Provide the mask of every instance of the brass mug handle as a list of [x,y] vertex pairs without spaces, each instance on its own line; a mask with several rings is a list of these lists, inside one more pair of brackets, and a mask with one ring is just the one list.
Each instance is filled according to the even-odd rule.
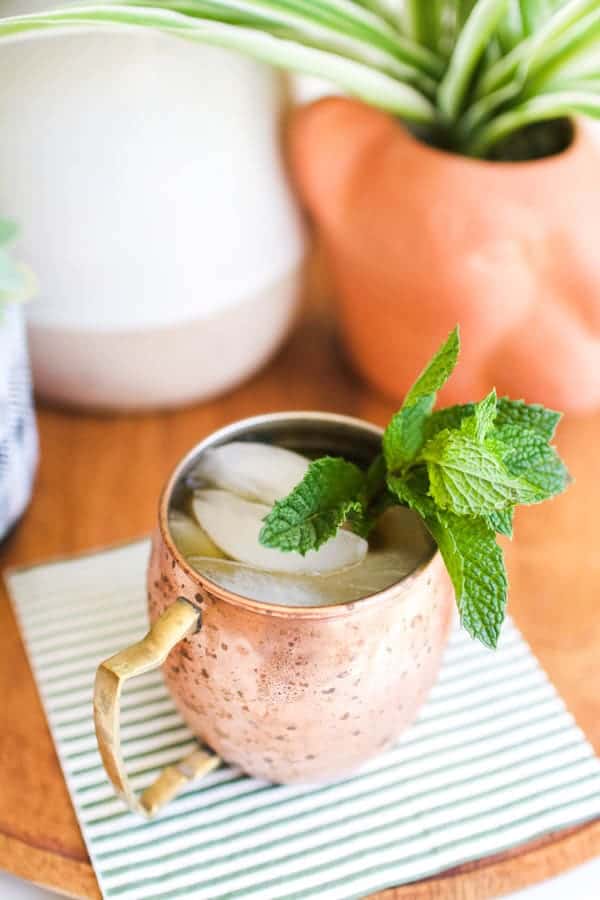
[[170,651],[181,640],[199,628],[201,612],[181,596],[161,614],[142,640],[101,663],[97,670],[94,691],[94,717],[97,740],[104,767],[115,789],[131,810],[150,818],[178,792],[184,784],[211,771],[220,765],[221,758],[199,747],[177,764],[166,767],[153,784],[146,788],[138,799],[127,776],[120,743],[120,700],[122,685],[130,679],[159,667],[166,659]]

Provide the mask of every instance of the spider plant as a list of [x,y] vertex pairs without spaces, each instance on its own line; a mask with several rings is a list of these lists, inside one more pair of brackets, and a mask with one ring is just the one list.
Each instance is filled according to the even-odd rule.
[[[41,31],[96,26],[118,26],[152,29],[192,40],[234,49],[284,69],[319,76],[369,104],[399,116],[428,142],[474,157],[533,156],[555,151],[564,140],[564,118],[579,113],[600,117],[600,0],[404,0],[226,0],[133,0],[129,3],[111,2],[100,5],[79,5],[32,15],[0,19],[0,39],[8,40]],[[539,123],[551,123],[540,137]]]

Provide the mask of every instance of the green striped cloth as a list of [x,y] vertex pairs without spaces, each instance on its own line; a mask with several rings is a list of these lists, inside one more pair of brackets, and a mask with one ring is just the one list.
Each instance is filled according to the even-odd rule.
[[[124,810],[105,776],[96,747],[91,714],[92,687],[97,663],[141,636],[147,626],[144,583],[149,543],[143,542],[11,574],[9,586],[71,795],[104,896],[121,900],[249,898],[316,898],[328,900],[362,897],[378,889],[427,877],[463,862],[492,854],[556,829],[600,816],[600,763],[513,625],[508,623],[498,652],[488,652],[456,628],[451,638],[440,678],[419,718],[395,748],[368,763],[352,777],[318,787],[273,785],[244,776],[238,769],[222,767],[181,794],[154,821],[146,822]],[[125,757],[136,788],[142,790],[166,763],[177,761],[195,745],[156,671],[137,680],[124,693],[122,719]]]

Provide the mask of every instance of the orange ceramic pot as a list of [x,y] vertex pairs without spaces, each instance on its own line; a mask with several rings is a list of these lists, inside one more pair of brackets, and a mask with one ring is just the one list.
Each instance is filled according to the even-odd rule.
[[401,399],[414,377],[457,322],[462,327],[463,363],[440,397],[446,404],[479,398],[495,385],[499,392],[575,412],[600,406],[600,150],[583,126],[576,122],[572,144],[560,155],[529,162],[505,163],[481,161],[439,151],[420,143],[393,119],[356,101],[333,97],[297,111],[291,125],[291,164],[300,193],[320,230],[336,288],[343,333],[350,355],[359,371],[378,388]]

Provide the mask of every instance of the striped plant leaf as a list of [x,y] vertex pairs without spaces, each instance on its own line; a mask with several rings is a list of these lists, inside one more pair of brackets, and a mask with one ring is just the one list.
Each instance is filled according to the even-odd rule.
[[559,90],[534,98],[499,116],[478,131],[472,138],[466,149],[470,155],[481,157],[486,155],[498,143],[515,131],[528,125],[578,113],[584,114],[596,118],[600,118],[600,95],[591,92],[570,90]]
[[546,84],[552,79],[560,77],[561,71],[572,65],[589,54],[600,54],[600,7],[581,18],[567,29],[547,48],[545,53],[536,53],[534,48],[533,58],[528,62],[525,88],[527,97],[543,91]]
[[421,0],[405,0],[404,4],[405,12],[404,19],[406,30],[414,41],[435,51],[437,50],[441,25],[442,3],[437,0],[429,0],[425,2]]
[[544,65],[549,55],[553,53],[556,41],[567,33],[587,16],[598,10],[598,0],[567,0],[568,2],[560,4],[532,38],[530,42],[522,53],[521,66],[527,74],[536,72]]
[[86,26],[113,26],[150,28],[191,40],[240,51],[257,59],[285,69],[318,76],[336,84],[346,91],[370,104],[415,122],[429,125],[435,121],[435,108],[425,96],[414,88],[368,66],[326,51],[301,45],[292,40],[282,39],[255,29],[187,16],[173,11],[146,7],[98,5],[72,8],[0,20],[0,40],[5,40],[42,30],[80,28]]
[[[0,20],[0,39],[7,40],[48,30],[99,27],[147,28],[235,50],[281,68],[320,77],[363,101],[423,127],[422,135],[460,152],[485,154],[514,129],[552,117],[551,108],[563,110],[560,114],[595,113],[595,98],[599,95],[600,0],[407,0],[402,4],[393,0],[131,0],[130,4],[112,0],[106,3],[81,5]],[[576,98],[576,107],[566,109],[566,98]]]
[[516,46],[512,50],[489,66],[484,68],[477,80],[473,92],[473,96],[476,101],[500,89],[516,78],[524,59],[526,59],[531,45],[531,38]]
[[497,34],[504,53],[507,54],[517,46],[525,38],[520,0],[509,0],[506,10],[498,23]]
[[255,28],[275,36],[336,54],[361,63],[407,83],[420,85],[432,96],[435,91],[435,83],[415,67],[402,62],[393,54],[381,48],[364,37],[358,38],[318,21],[307,14],[289,10],[286,4],[275,3],[270,0],[225,0],[221,3],[202,0],[132,0],[128,6],[164,9],[202,20],[212,20],[234,25],[241,25]]
[[456,119],[462,108],[470,84],[471,78],[487,45],[507,7],[507,0],[479,0],[474,6],[461,32],[456,44],[446,73],[441,82],[438,97],[438,102],[442,115],[449,120]]
[[461,144],[474,132],[493,117],[503,107],[508,105],[519,96],[521,89],[519,83],[515,81],[510,81],[490,94],[485,94],[478,100],[468,107],[461,119],[457,122],[456,129],[458,139]]

